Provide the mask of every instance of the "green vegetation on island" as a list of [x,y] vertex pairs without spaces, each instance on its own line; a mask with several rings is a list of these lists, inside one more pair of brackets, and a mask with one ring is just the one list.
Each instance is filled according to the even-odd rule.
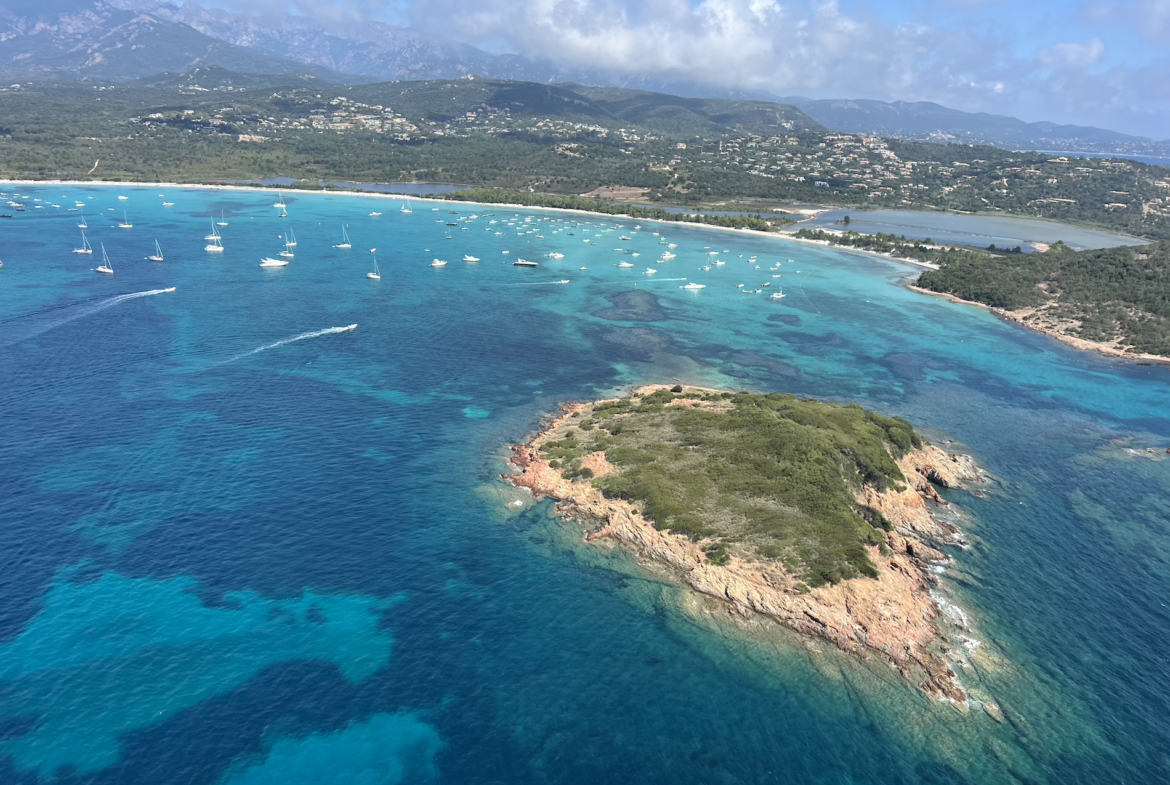
[[[541,455],[568,478],[593,478],[593,471],[581,463],[586,454],[602,451],[615,470],[592,481],[608,497],[634,502],[654,525],[702,541],[711,562],[724,563],[730,550],[759,558],[779,560],[788,572],[812,587],[863,576],[878,576],[865,546],[882,544],[890,524],[876,509],[858,504],[856,493],[866,484],[879,490],[904,488],[905,478],[894,459],[923,444],[909,423],[868,411],[859,406],[824,403],[781,394],[699,392],[678,388],[592,404],[569,420],[573,426],[541,445]],[[669,405],[679,399],[695,402]]]
[[976,253],[944,263],[940,270],[923,272],[917,286],[984,304],[1020,315],[1025,323],[1042,330],[1109,345],[1125,351],[1170,357],[1170,241],[1140,246],[1125,246],[1098,250],[1076,251],[1058,243],[1043,253],[977,257]]

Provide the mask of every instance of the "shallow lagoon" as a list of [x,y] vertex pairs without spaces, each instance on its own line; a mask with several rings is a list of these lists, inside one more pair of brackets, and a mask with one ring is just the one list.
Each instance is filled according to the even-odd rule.
[[[351,195],[285,195],[299,244],[289,268],[260,270],[285,233],[270,193],[170,189],[164,209],[157,188],[19,187],[23,192],[65,205],[87,200],[91,239],[109,248],[117,274],[96,276],[93,260],[75,256],[77,214],[46,208],[0,225],[0,379],[4,379],[0,470],[0,782],[282,783],[296,770],[305,782],[941,782],[1155,782],[1166,770],[1170,571],[1170,462],[1143,452],[1170,444],[1168,369],[1083,355],[976,310],[898,287],[908,268],[876,258],[751,235],[568,214],[418,202],[404,215],[395,201]],[[942,577],[941,598],[970,614],[979,648],[959,674],[973,692],[1003,705],[1008,722],[930,702],[879,664],[865,665],[775,629],[743,630],[617,552],[582,547],[576,527],[555,521],[544,503],[509,512],[517,493],[496,482],[505,443],[521,438],[560,401],[592,397],[636,382],[669,380],[848,400],[906,417],[933,436],[960,439],[1002,482],[984,501],[957,493],[973,544]],[[202,252],[210,217],[225,213],[224,255]],[[655,306],[622,312],[612,297],[635,288],[652,292]],[[790,295],[777,303],[734,287],[767,282]],[[676,259],[659,266],[656,230],[678,245]],[[382,281],[368,281],[369,247],[377,247]],[[334,250],[344,221],[356,248]],[[144,262],[157,236],[168,260]],[[110,226],[124,205],[135,229]],[[679,290],[683,277],[709,285],[698,293]],[[511,266],[519,256],[542,261],[536,270]],[[175,293],[123,298],[174,285]]]
[[929,238],[935,241],[981,247],[993,244],[1000,248],[1010,248],[1021,245],[1028,249],[1029,243],[1051,243],[1062,241],[1076,249],[1093,249],[1145,243],[1141,239],[1044,220],[1001,216],[960,214],[939,212],[887,210],[861,211],[844,208],[828,210],[813,219],[788,228],[791,232],[801,228],[817,228],[842,229],[840,222],[847,214],[852,219],[848,229],[866,234],[887,233],[921,240]]

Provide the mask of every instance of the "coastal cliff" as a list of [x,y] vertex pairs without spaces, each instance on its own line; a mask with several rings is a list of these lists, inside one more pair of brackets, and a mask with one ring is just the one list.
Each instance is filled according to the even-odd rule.
[[[940,625],[941,608],[930,592],[935,581],[927,566],[949,559],[934,546],[962,543],[961,531],[932,512],[945,504],[933,486],[956,488],[985,477],[970,459],[919,441],[904,451],[886,471],[904,482],[862,479],[843,483],[857,512],[860,551],[851,557],[859,570],[851,574],[846,563],[835,580],[812,581],[812,555],[799,559],[793,553],[815,553],[824,543],[811,542],[808,532],[801,534],[799,552],[776,544],[786,542],[787,530],[764,542],[755,536],[759,526],[745,532],[707,508],[704,528],[671,523],[685,519],[686,511],[674,510],[668,521],[659,501],[623,491],[616,479],[644,458],[606,434],[621,433],[631,424],[659,427],[655,418],[726,417],[736,413],[739,396],[702,389],[651,387],[639,388],[631,398],[568,405],[531,440],[514,446],[511,461],[516,473],[503,476],[512,485],[558,500],[557,513],[584,525],[586,542],[611,541],[668,570],[681,584],[724,603],[729,611],[747,617],[760,614],[803,634],[820,638],[855,656],[883,656],[908,678],[919,680],[925,692],[965,706],[968,696],[944,656],[948,643]],[[566,456],[566,443],[600,432],[599,445],[578,446],[579,457]],[[688,470],[675,462],[668,471],[684,479]],[[766,504],[791,505],[786,499],[773,497]],[[800,406],[836,407],[815,402],[794,402]],[[598,421],[598,408],[613,414]]]

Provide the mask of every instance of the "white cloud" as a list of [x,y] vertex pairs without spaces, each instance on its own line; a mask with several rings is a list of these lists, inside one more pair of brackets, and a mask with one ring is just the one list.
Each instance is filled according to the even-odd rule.
[[[846,10],[834,0],[476,0],[416,0],[411,7],[415,26],[471,43],[502,42],[508,50],[560,64],[568,70],[598,70],[696,82],[738,89],[761,89],[783,94],[933,101],[964,110],[1011,114],[1027,118],[1100,125],[1165,137],[1170,126],[1170,106],[1158,85],[1170,81],[1170,62],[1156,62],[1142,67],[1110,68],[1107,47],[1099,37],[1055,43],[1028,57],[1018,55],[1011,32],[998,25],[972,29],[931,20],[892,23],[868,11],[866,4],[851,3]],[[1170,8],[1170,0],[1126,0],[1149,9],[1151,24],[1160,24],[1159,9]],[[952,4],[977,0],[930,0]]]
[[1105,54],[1105,44],[1099,39],[1095,38],[1084,42],[1061,42],[1037,52],[1037,60],[1044,65],[1052,68],[1073,69],[1081,69],[1086,68],[1099,62]]
[[[1027,119],[1100,125],[1165,138],[1170,134],[1170,57],[1119,67],[1120,49],[1107,47],[1104,27],[1139,20],[1156,49],[1168,44],[1152,30],[1170,30],[1170,0],[1087,0],[1078,24],[1099,36],[1061,41],[1023,57],[1013,26],[966,24],[970,17],[928,12],[896,23],[871,11],[864,0],[852,0],[844,7],[836,0],[210,0],[218,4],[249,2],[255,7],[283,8],[337,23],[393,14],[407,15],[419,32],[560,64],[568,74],[606,72],[662,82],[683,81],[741,90],[767,90],[778,94],[936,102],[962,110],[1012,114]],[[1003,0],[923,0],[925,10],[996,4]]]

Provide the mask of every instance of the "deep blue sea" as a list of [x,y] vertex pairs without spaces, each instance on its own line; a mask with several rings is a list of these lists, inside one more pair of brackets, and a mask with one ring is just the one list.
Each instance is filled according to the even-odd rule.
[[[913,269],[882,259],[767,237],[591,216],[415,201],[410,215],[383,196],[288,194],[285,220],[267,192],[17,185],[29,208],[0,225],[0,784],[135,784],[686,783],[1155,783],[1170,779],[1170,413],[1170,369],[1077,352],[976,309],[908,291],[899,284]],[[619,552],[583,543],[579,529],[498,480],[508,443],[522,439],[562,402],[597,397],[639,382],[674,381],[855,402],[909,419],[933,440],[954,439],[999,479],[984,499],[953,491],[972,544],[941,577],[940,596],[981,644],[958,674],[976,698],[998,702],[1006,722],[932,701],[880,662],[861,662],[778,629],[744,630]],[[287,268],[260,269],[259,258],[279,252],[291,226],[299,243]],[[203,237],[222,215],[225,253],[207,254]],[[636,313],[622,307],[633,288],[652,293]],[[79,256],[81,215],[97,254]],[[116,274],[95,274],[103,242]],[[677,244],[675,260],[656,265],[665,242]],[[144,261],[158,239],[166,261]],[[709,285],[698,292],[680,290],[684,278]],[[354,247],[335,250],[345,224]],[[382,279],[369,280],[375,246]]]

